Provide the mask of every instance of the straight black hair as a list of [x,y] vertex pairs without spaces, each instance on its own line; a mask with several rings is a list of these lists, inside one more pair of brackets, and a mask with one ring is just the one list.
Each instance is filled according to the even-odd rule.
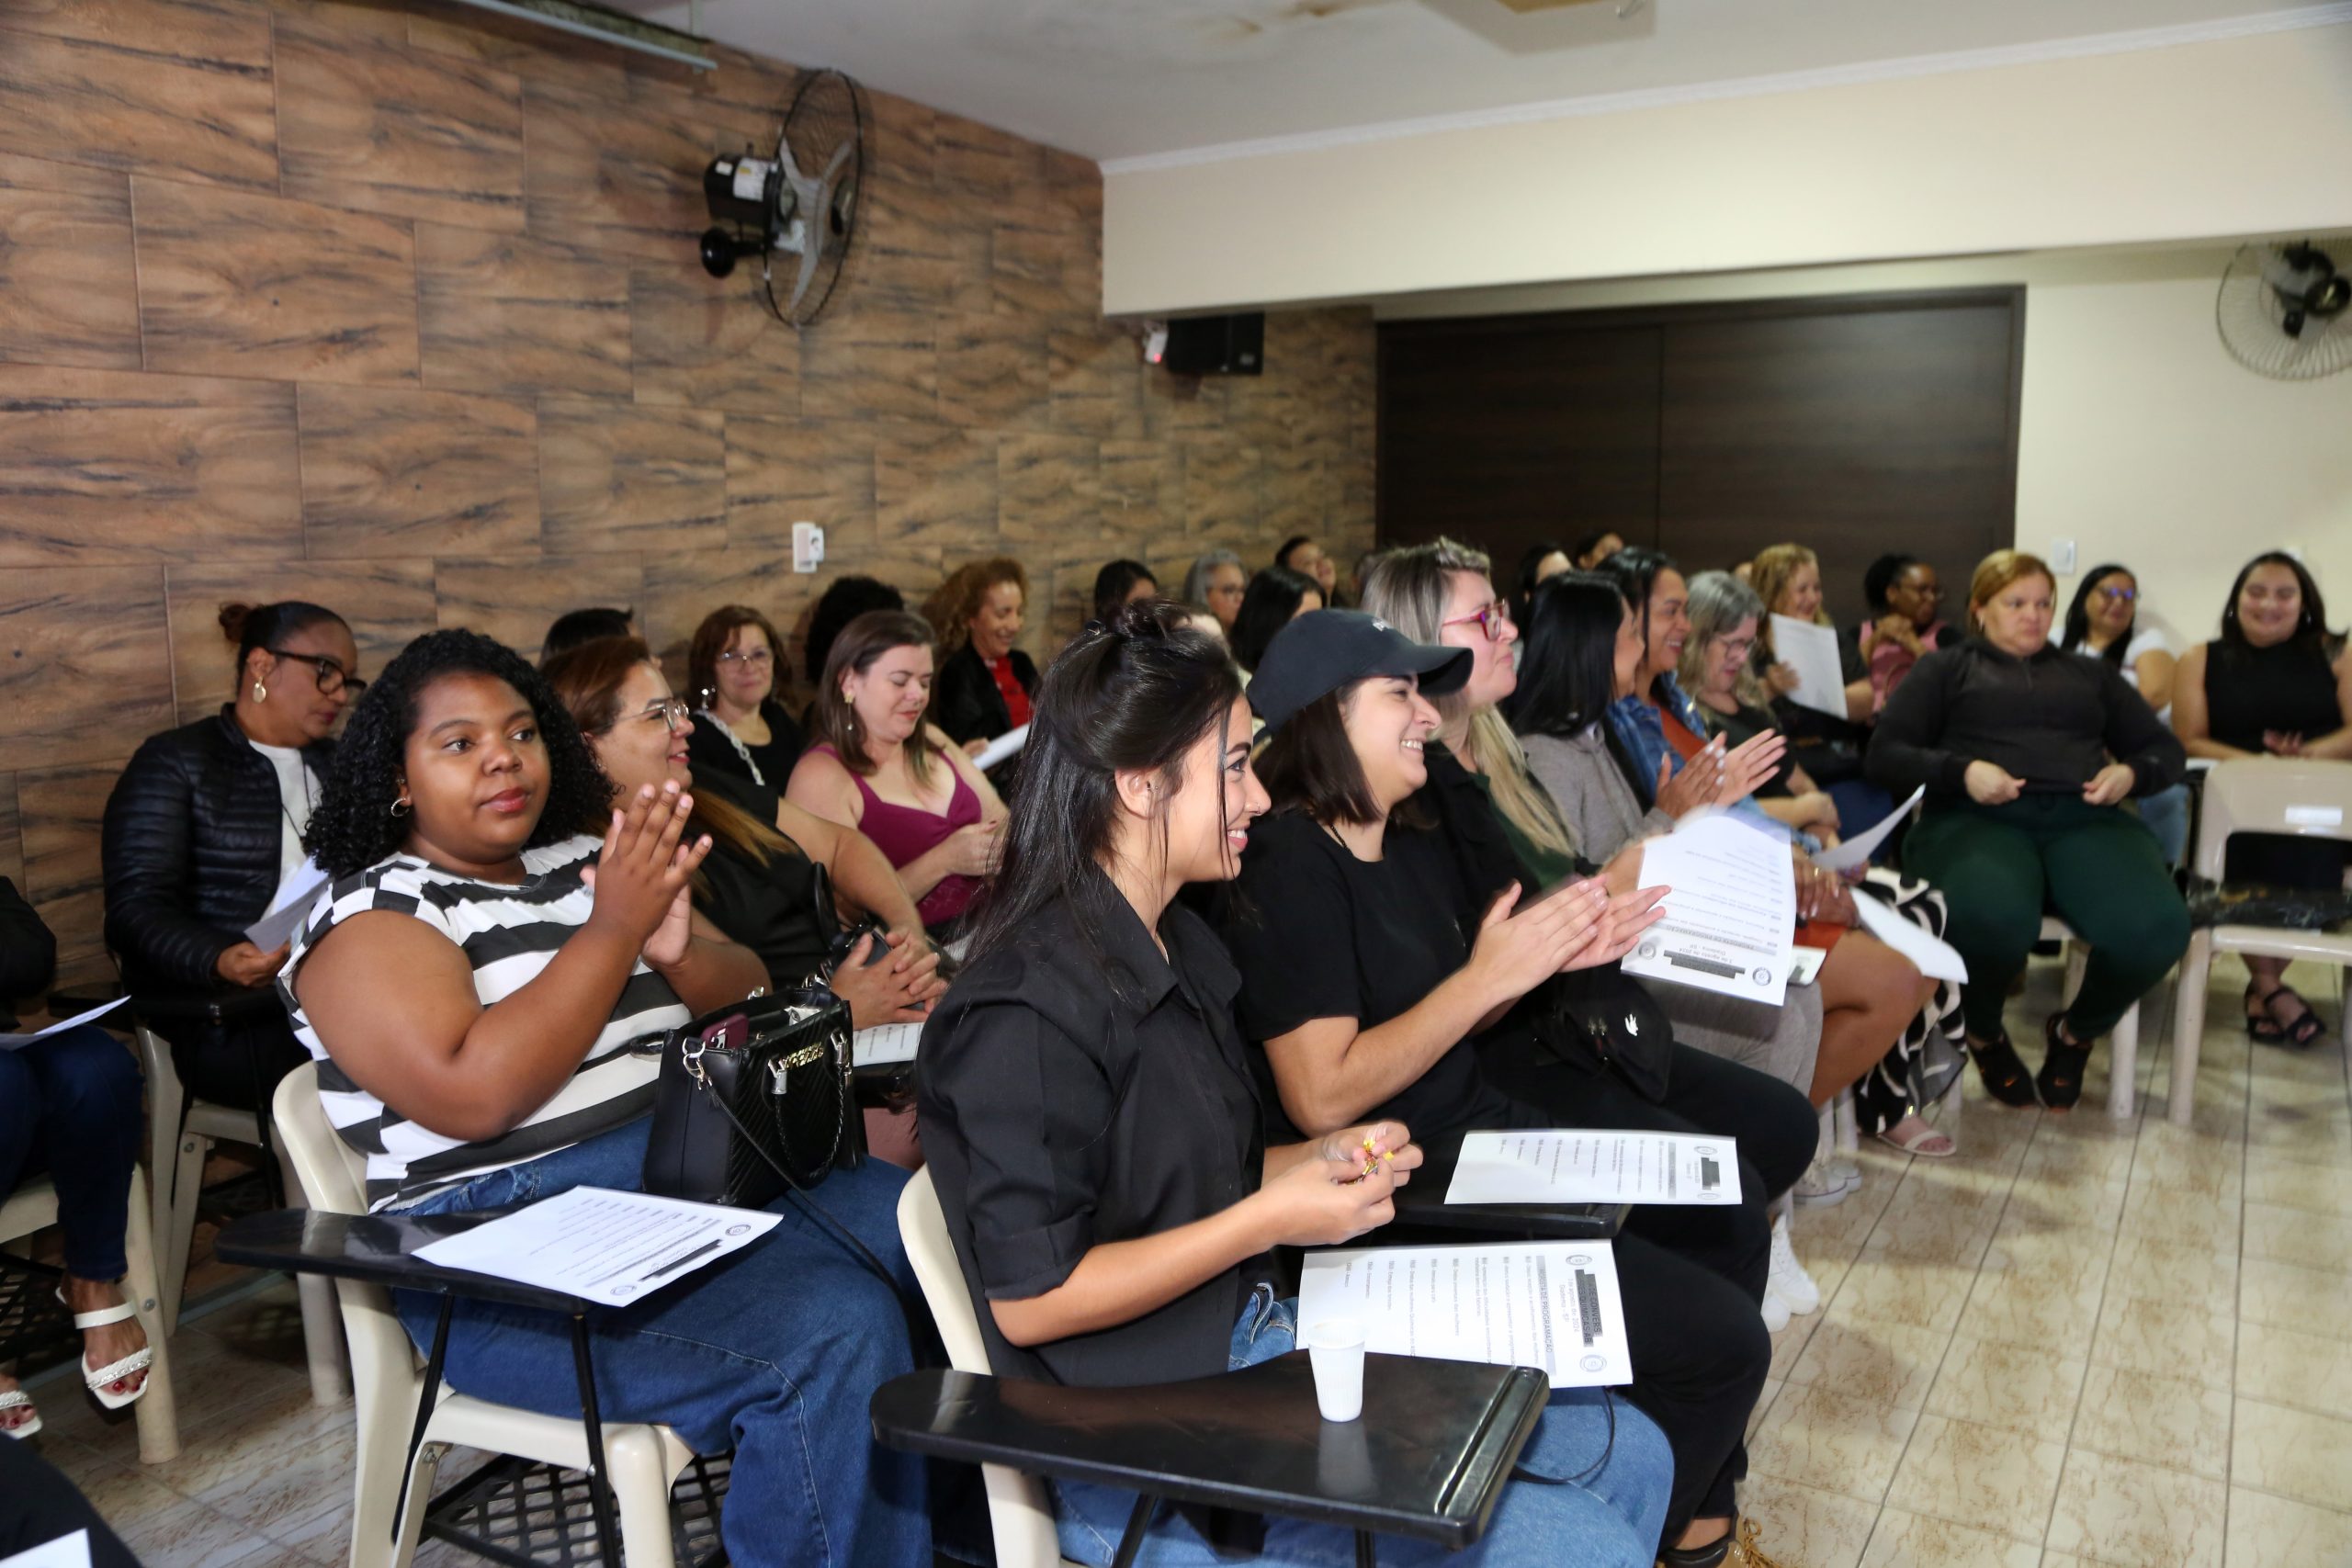
[[2317,583],[2302,562],[2288,552],[2273,550],[2258,555],[2244,566],[2232,583],[2222,618],[2222,644],[2233,652],[2252,649],[2239,622],[2238,603],[2251,572],[2266,565],[2284,566],[2298,580],[2301,610],[2292,641],[2298,649],[2324,660],[2331,660],[2344,639],[2327,626],[2324,604]]
[[235,659],[239,682],[243,682],[250,654],[256,650],[270,651],[286,637],[322,624],[347,625],[338,614],[317,604],[300,601],[286,601],[259,605],[231,604],[220,605],[217,618],[225,638],[236,645]]
[[[2119,563],[2101,563],[2086,573],[2072,598],[2064,616],[2059,645],[2064,651],[2087,651],[2086,648],[2089,632],[2088,607],[2090,596],[2106,578],[2117,574],[2132,575],[2128,568]],[[2131,625],[2097,656],[2120,670],[2127,647],[2136,630],[2136,602]],[[2233,591],[2232,598],[2233,607],[2236,596]]]
[[1109,625],[1138,582],[1150,583],[1156,591],[1159,585],[1157,577],[1146,564],[1133,559],[1124,558],[1112,560],[1100,569],[1094,581],[1092,595],[1093,619]]
[[1273,554],[1272,564],[1288,570],[1296,570],[1289,566],[1288,557],[1300,547],[1313,542],[1313,536],[1294,535],[1283,541]]
[[1019,940],[1047,905],[1065,897],[1076,904],[1078,938],[1115,990],[1125,991],[1128,977],[1110,968],[1097,933],[1125,907],[1101,865],[1113,842],[1119,807],[1115,775],[1122,771],[1154,770],[1161,776],[1163,802],[1182,784],[1186,754],[1207,732],[1223,733],[1242,683],[1222,643],[1193,629],[1182,611],[1163,601],[1125,606],[1111,624],[1092,623],[1048,666],[1035,695],[1033,723],[1022,758],[1022,784],[1013,798],[998,873],[981,892],[974,911],[973,959]]
[[1618,629],[1630,605],[1625,592],[1611,572],[1571,572],[1539,587],[1521,631],[1519,684],[1507,709],[1514,730],[1521,735],[1574,739],[1597,723],[1613,761],[1634,786],[1636,799],[1648,799],[1650,781],[1642,781],[1606,716],[1615,694],[1615,647]]
[[901,591],[869,576],[853,574],[834,580],[819,598],[810,614],[806,638],[804,669],[810,686],[820,686],[827,659],[835,639],[850,623],[869,611],[902,611],[907,607]]
[[634,607],[594,606],[569,611],[551,623],[544,636],[539,653],[542,666],[560,654],[596,640],[633,637]]
[[1261,570],[1251,578],[1233,625],[1230,640],[1233,658],[1245,670],[1255,670],[1273,637],[1295,615],[1307,593],[1321,597],[1321,587],[1315,580],[1285,567],[1274,566]]
[[1539,586],[1538,572],[1544,560],[1555,554],[1562,555],[1569,563],[1569,570],[1575,570],[1575,557],[1564,544],[1547,539],[1532,544],[1522,554],[1515,570],[1510,591],[1510,606],[1514,621],[1523,623],[1535,589]]

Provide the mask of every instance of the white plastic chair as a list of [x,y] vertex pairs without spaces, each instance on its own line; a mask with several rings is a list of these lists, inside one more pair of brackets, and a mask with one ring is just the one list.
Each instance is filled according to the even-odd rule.
[[[391,1537],[407,1449],[424,1382],[421,1359],[395,1315],[387,1290],[348,1280],[334,1281],[350,1348],[357,1432],[351,1568],[404,1568],[414,1552],[439,1460],[449,1444],[514,1455],[573,1470],[587,1468],[585,1430],[578,1418],[544,1416],[482,1401],[443,1387],[418,1453],[396,1542]],[[605,1472],[616,1494],[622,1550],[631,1568],[674,1568],[669,1494],[694,1454],[668,1427],[605,1422]],[[363,1160],[334,1134],[320,1104],[314,1063],[288,1073],[274,1096],[274,1119],[280,1141],[315,1209],[344,1213],[365,1213]]]
[[[263,1147],[258,1114],[187,1097],[167,1042],[142,1022],[134,1027],[146,1080],[149,1107],[148,1134],[151,1200],[163,1322],[175,1331],[180,1314],[205,1168],[215,1144],[224,1142]],[[330,1281],[320,1276],[302,1276],[296,1282],[314,1402],[330,1406],[342,1404],[350,1397],[349,1375]],[[288,1202],[300,1205],[304,1190],[283,1148],[277,1149]]]
[[[929,1168],[917,1171],[902,1190],[897,1212],[902,1241],[954,1369],[980,1375],[992,1373],[976,1312],[955,1254]],[[1077,1568],[1060,1556],[1052,1509],[1043,1481],[1003,1465],[981,1465],[988,1499],[998,1568]]]
[[[2232,760],[2215,764],[2206,775],[2190,869],[2217,883],[2225,869],[2228,840],[2234,833],[2267,833],[2336,840],[2352,839],[2346,813],[2352,810],[2352,768],[2342,762],[2266,758]],[[2182,962],[2174,1018],[2170,1120],[2180,1126],[2189,1125],[2205,1013],[2211,956],[2216,950],[2292,960],[2306,959],[2340,967],[2346,997],[2352,997],[2352,936],[2291,929],[2225,924],[2193,931]]]
[[[2110,1044],[2109,1110],[2110,1116],[2119,1120],[2131,1118],[2135,1109],[2135,1087],[2140,1024],[2140,1006],[2136,999],[2113,1027],[2109,1037]],[[2040,930],[2040,940],[2062,942],[2065,949],[2066,969],[2062,1002],[2069,1005],[2082,984],[2089,955],[2089,947],[2055,914],[2044,914]]]
[[[128,1206],[124,1291],[153,1351],[144,1393],[133,1406],[141,1461],[148,1464],[160,1464],[177,1458],[181,1452],[168,1351],[157,1279],[157,1264],[144,1185],[134,1165]],[[58,1223],[54,1185],[46,1178],[36,1178],[0,1197],[0,1246],[18,1241]]]

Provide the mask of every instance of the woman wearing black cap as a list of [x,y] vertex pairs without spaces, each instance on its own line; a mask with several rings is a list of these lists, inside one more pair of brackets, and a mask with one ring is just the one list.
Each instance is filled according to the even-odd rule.
[[[1597,1126],[1737,1132],[1769,1111],[1783,1111],[1808,1146],[1760,1172],[1744,1138],[1736,1208],[1639,1210],[1616,1245],[1636,1377],[1632,1400],[1665,1430],[1677,1458],[1661,1559],[1675,1568],[1722,1562],[1733,1546],[1735,1483],[1745,1472],[1743,1431],[1770,1365],[1770,1345],[1758,1306],[1764,1288],[1769,1229],[1763,1207],[1802,1168],[1808,1151],[1812,1114],[1800,1095],[1774,1079],[1671,1043],[1671,1025],[1634,987],[1605,992],[1559,986],[1560,975],[1609,965],[1655,922],[1661,890],[1610,889],[1591,876],[1534,899],[1517,884],[1486,908],[1477,907],[1455,863],[1453,848],[1409,803],[1429,779],[1423,750],[1440,727],[1431,698],[1461,687],[1472,666],[1468,649],[1415,644],[1384,622],[1354,611],[1302,615],[1275,637],[1248,694],[1267,728],[1260,766],[1274,809],[1252,832],[1226,933],[1241,972],[1242,1033],[1264,1048],[1282,1111],[1309,1134],[1345,1125],[1365,1115],[1406,1119],[1434,1147],[1464,1132],[1505,1127]],[[1518,1063],[1505,1087],[1483,1063]]]
[[[915,1075],[929,1166],[995,1371],[1069,1385],[1132,1385],[1208,1376],[1272,1359],[1295,1344],[1295,1303],[1278,1296],[1269,1269],[1272,1247],[1335,1244],[1389,1223],[1392,1193],[1420,1158],[1401,1120],[1371,1121],[1314,1140],[1270,1141],[1230,1003],[1238,977],[1213,931],[1174,898],[1184,883],[1229,880],[1266,798],[1250,769],[1250,716],[1222,644],[1189,627],[1173,605],[1135,605],[1077,637],[1045,674],[999,873],[978,910],[970,961],[928,1025]],[[1570,1483],[1508,1486],[1486,1536],[1459,1561],[1496,1568],[1638,1568],[1650,1562],[1665,1511],[1669,1456],[1655,1425],[1592,1389],[1556,1393],[1521,1461],[1528,1473]],[[1076,1562],[1107,1563],[1136,1498],[1101,1486],[1058,1482],[1052,1487],[1061,1552]],[[1349,1562],[1346,1532],[1328,1526],[1271,1518],[1258,1562],[1304,1565]],[[1155,1517],[1142,1560],[1183,1568],[1225,1561],[1181,1509]],[[1385,1538],[1383,1563],[1435,1563],[1436,1547]],[[1368,1177],[1355,1162],[1368,1144],[1397,1157]]]

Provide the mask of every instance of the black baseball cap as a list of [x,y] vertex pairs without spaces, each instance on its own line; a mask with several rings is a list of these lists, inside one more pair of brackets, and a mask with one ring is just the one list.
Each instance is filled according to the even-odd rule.
[[1378,617],[1360,610],[1317,610],[1296,617],[1275,633],[1247,690],[1248,701],[1271,734],[1304,707],[1339,688],[1365,678],[1416,676],[1423,694],[1442,695],[1461,689],[1469,678],[1474,657],[1468,649],[1418,644]]

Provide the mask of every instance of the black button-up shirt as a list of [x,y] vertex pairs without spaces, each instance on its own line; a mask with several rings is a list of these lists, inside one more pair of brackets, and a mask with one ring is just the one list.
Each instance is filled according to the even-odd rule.
[[1165,960],[1132,908],[1097,872],[1086,886],[1049,906],[1015,939],[967,966],[927,1023],[915,1073],[924,1149],[995,1372],[1080,1385],[1141,1385],[1224,1372],[1238,1308],[1249,1283],[1267,1274],[1259,1259],[1233,1267],[1134,1322],[1023,1349],[1003,1339],[987,1303],[1034,1298],[1062,1284],[1094,1245],[1144,1237],[1205,1218],[1249,1196],[1262,1180],[1261,1112],[1231,1010],[1239,980],[1218,938],[1189,909],[1171,906],[1159,921]]

